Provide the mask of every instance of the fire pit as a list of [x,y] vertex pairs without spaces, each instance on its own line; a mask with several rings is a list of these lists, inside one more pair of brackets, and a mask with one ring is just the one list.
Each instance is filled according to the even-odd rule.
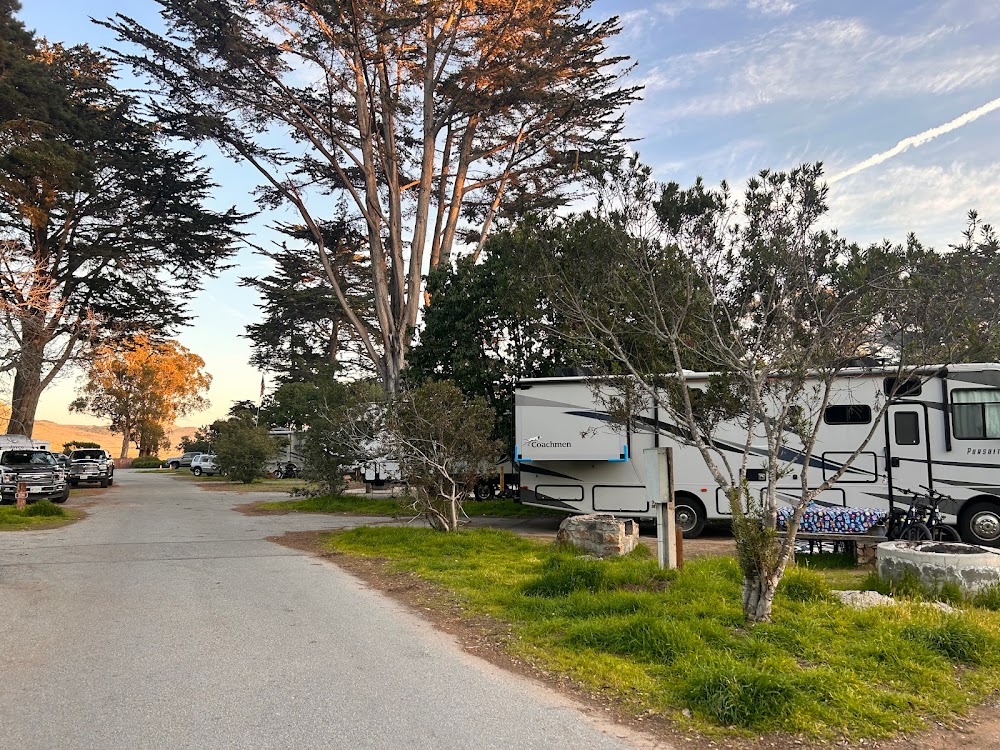
[[946,583],[956,583],[965,593],[974,593],[987,588],[1000,582],[1000,549],[954,542],[918,541],[892,541],[879,544],[876,553],[878,574],[883,580],[898,581],[910,574],[915,574],[928,589],[938,590]]

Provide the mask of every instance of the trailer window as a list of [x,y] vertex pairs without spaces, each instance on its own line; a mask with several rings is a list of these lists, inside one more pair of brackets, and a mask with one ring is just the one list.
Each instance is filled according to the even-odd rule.
[[899,398],[904,397],[913,397],[921,395],[922,389],[922,385],[920,379],[912,378],[900,379],[891,377],[884,379],[883,384],[885,394],[890,396]]
[[827,424],[834,425],[859,424],[869,424],[872,420],[872,416],[871,407],[864,405],[833,405],[827,407],[824,415],[824,419]]
[[1000,439],[1000,391],[991,389],[957,389],[952,392],[952,410],[953,434],[956,439]]
[[918,412],[896,412],[893,416],[894,420],[895,442],[899,445],[920,445],[919,422]]

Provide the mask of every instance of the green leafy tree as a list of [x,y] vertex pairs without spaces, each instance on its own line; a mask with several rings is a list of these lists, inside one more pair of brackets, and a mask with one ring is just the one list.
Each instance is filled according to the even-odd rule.
[[576,354],[567,350],[566,340],[553,333],[558,326],[548,302],[540,290],[533,269],[522,263],[527,243],[544,243],[546,238],[537,233],[538,222],[529,221],[494,236],[487,245],[488,253],[484,262],[478,264],[470,257],[459,260],[455,267],[439,268],[429,277],[428,288],[432,302],[425,311],[424,326],[410,355],[406,373],[409,380],[419,383],[429,379],[452,381],[468,397],[483,398],[495,413],[495,436],[509,451],[513,441],[513,387],[520,378],[548,376],[573,363]]
[[144,332],[129,337],[110,341],[97,348],[87,370],[87,378],[80,391],[81,395],[70,404],[70,409],[106,418],[110,421],[112,430],[123,434],[121,457],[126,458],[129,441],[135,442],[141,456],[153,455],[162,447],[166,447],[166,425],[173,424],[178,417],[209,405],[203,395],[210,385],[212,377],[203,371],[204,361],[174,340],[161,341]]
[[[880,357],[894,364],[897,383],[928,377],[924,364],[940,365],[996,350],[997,308],[980,300],[993,300],[1000,258],[996,236],[973,215],[964,241],[945,256],[928,251],[911,237],[902,245],[887,243],[861,247],[817,226],[827,209],[821,165],[806,165],[786,173],[765,171],[749,182],[741,202],[725,186],[711,191],[699,181],[691,188],[653,183],[637,159],[610,176],[600,209],[602,221],[614,229],[600,245],[573,233],[574,219],[566,222],[566,242],[530,259],[543,271],[553,303],[570,322],[564,332],[601,351],[626,378],[604,382],[601,390],[620,391],[604,404],[622,420],[655,404],[662,416],[683,427],[681,438],[696,447],[729,503],[743,577],[743,608],[750,622],[767,621],[771,616],[774,595],[794,548],[796,530],[807,505],[841,478],[878,428],[894,394],[875,407],[869,433],[836,473],[816,477],[811,465],[827,404],[843,369],[866,357]],[[779,541],[775,535],[779,480],[786,486],[792,473],[797,486],[787,535]],[[746,436],[741,449],[730,453],[715,449],[714,435],[727,420]],[[766,480],[759,494],[747,491],[747,470],[751,460],[756,464],[764,447]],[[702,393],[690,386],[690,369],[705,366],[720,373]]]
[[[250,362],[260,369],[277,374],[279,383],[305,382],[343,370],[368,374],[373,373],[373,365],[363,349],[358,347],[358,338],[328,279],[326,271],[315,249],[311,232],[304,226],[280,225],[278,229],[305,247],[290,247],[284,242],[278,250],[260,252],[274,262],[275,271],[264,277],[242,277],[239,284],[255,289],[261,296],[262,322],[248,325],[246,336],[255,346]],[[351,228],[347,220],[323,223],[320,228],[333,273],[351,305],[370,326],[376,327],[371,311],[371,288],[366,236]]]
[[39,396],[66,365],[84,357],[89,345],[107,336],[138,330],[167,331],[189,319],[186,301],[205,278],[216,273],[233,250],[241,217],[232,211],[218,213],[204,207],[214,186],[191,153],[170,148],[162,129],[142,119],[138,102],[112,85],[114,69],[106,59],[86,46],[67,47],[34,39],[13,16],[20,5],[5,1],[0,8],[0,319],[11,346],[0,349],[0,370],[13,371],[12,414],[6,431],[31,435]]
[[226,421],[218,421],[212,426],[217,433],[215,444],[215,451],[220,469],[233,480],[248,484],[264,476],[264,468],[266,463],[274,458],[279,448],[278,444],[268,433],[267,429],[257,426],[246,420],[234,418]]
[[260,409],[258,404],[250,400],[239,400],[234,402],[228,411],[228,415],[231,420],[238,420],[253,423],[257,422]]
[[[343,490],[345,485],[344,477],[354,472],[363,463],[372,457],[373,448],[378,449],[382,410],[380,389],[375,383],[367,381],[344,382],[330,381],[314,392],[315,397],[309,401],[308,424],[304,442],[305,469],[303,476],[316,484],[320,494],[337,493]],[[308,385],[304,384],[286,384],[282,389]]]
[[[161,0],[167,32],[160,35],[121,15],[106,24],[141,52],[121,57],[160,85],[162,95],[153,102],[160,119],[186,138],[211,141],[261,173],[263,206],[290,205],[309,229],[333,291],[388,395],[397,391],[422,301],[421,286],[424,269],[448,263],[456,242],[472,242],[477,256],[494,225],[508,216],[571,201],[592,164],[622,153],[622,108],[635,98],[635,89],[620,86],[625,59],[608,54],[607,41],[621,30],[617,19],[591,21],[589,1],[467,3],[460,0],[330,3],[264,1],[255,3]],[[321,228],[331,192],[342,197],[367,237],[375,322],[371,325],[351,303],[338,277]],[[275,132],[289,135],[287,145],[274,138]]]
[[212,444],[216,436],[215,432],[211,426],[205,426],[196,430],[194,436],[185,436],[180,439],[177,449],[183,453],[190,452],[212,453]]
[[68,454],[74,450],[80,449],[93,448],[97,449],[102,448],[100,444],[88,441],[71,441],[63,444],[63,453]]

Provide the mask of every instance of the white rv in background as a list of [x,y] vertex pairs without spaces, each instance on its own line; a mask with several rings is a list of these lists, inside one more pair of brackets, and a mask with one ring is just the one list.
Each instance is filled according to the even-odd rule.
[[[908,505],[912,498],[902,490],[920,492],[925,485],[955,499],[940,508],[966,541],[1000,548],[1000,364],[964,364],[926,370],[919,378],[896,384],[893,369],[859,368],[842,371],[834,385],[807,473],[810,487],[818,487],[841,467],[864,439],[889,391],[896,394],[873,438],[834,486],[821,494],[816,501],[831,506],[888,508],[891,503]],[[579,513],[599,512],[638,517],[653,517],[644,486],[643,449],[662,446],[673,446],[677,519],[686,536],[697,536],[708,521],[731,518],[727,497],[711,475],[699,451],[679,438],[684,431],[655,407],[640,413],[629,430],[615,423],[593,395],[594,378],[573,377],[520,380],[515,392],[515,460],[520,468],[521,502]],[[804,457],[791,440],[779,468],[779,496],[792,501],[799,493]],[[747,432],[728,422],[713,435],[715,450],[731,453],[731,463],[738,468]],[[763,431],[753,439],[747,477],[751,489],[765,487],[767,452]],[[688,375],[691,387],[707,384],[711,372]]]

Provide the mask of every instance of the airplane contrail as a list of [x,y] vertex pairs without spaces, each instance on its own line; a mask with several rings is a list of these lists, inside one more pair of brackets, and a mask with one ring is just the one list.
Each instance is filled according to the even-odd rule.
[[884,152],[878,153],[840,173],[829,178],[828,184],[832,184],[885,161],[911,148],[922,145],[940,136],[972,122],[989,113],[1000,108],[1000,97],[989,102],[946,123],[913,136],[907,137],[900,141],[892,148]]

